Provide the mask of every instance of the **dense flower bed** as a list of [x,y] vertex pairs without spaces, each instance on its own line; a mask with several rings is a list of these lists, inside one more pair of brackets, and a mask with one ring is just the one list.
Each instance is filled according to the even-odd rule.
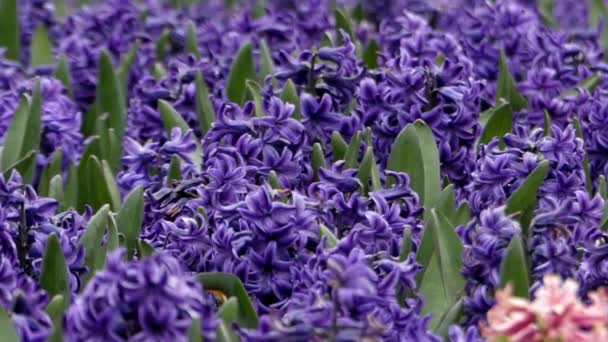
[[102,1],[0,0],[0,341],[604,341],[608,339],[608,210],[603,201],[608,197],[608,7],[600,0],[453,0],[316,0],[284,1],[106,0]]

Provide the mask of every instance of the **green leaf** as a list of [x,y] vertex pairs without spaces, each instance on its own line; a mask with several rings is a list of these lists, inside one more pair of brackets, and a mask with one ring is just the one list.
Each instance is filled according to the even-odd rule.
[[[171,136],[171,132],[174,127],[180,127],[182,134],[191,129],[181,115],[167,102],[163,100],[158,100],[159,107],[159,111],[165,128],[169,136]],[[201,146],[199,141],[195,139],[196,147],[195,151],[190,154],[190,156],[195,167],[195,168],[200,169],[202,162],[202,151]]]
[[137,246],[137,241],[139,237],[142,225],[144,213],[144,205],[143,188],[139,185],[127,195],[117,215],[117,224],[120,233],[124,234],[127,248],[127,257],[130,261],[136,250]]
[[212,103],[209,98],[209,92],[202,74],[199,69],[196,73],[195,83],[196,81],[196,105],[199,121],[200,128],[203,135],[207,133],[210,129],[213,122],[215,122],[215,111]]
[[604,200],[608,199],[608,183],[605,175],[600,175],[598,178],[598,187],[597,192]]
[[59,60],[54,72],[53,76],[57,79],[62,82],[63,86],[67,89],[68,93],[72,98],[74,97],[73,92],[72,80],[70,68],[66,55],[60,55]]
[[446,339],[448,338],[449,329],[451,325],[456,324],[463,314],[464,312],[464,301],[461,297],[455,304],[443,312],[436,327],[433,332],[442,337]]
[[411,252],[412,246],[412,228],[410,225],[406,225],[404,228],[402,239],[402,245],[400,251],[400,255],[399,260],[401,261],[405,261]]
[[468,222],[470,218],[470,214],[468,206],[468,203],[463,203],[460,207],[456,207],[456,202],[453,184],[450,184],[442,190],[436,203],[435,207],[440,213],[444,215],[449,222],[455,227],[462,225]]
[[55,12],[56,15],[61,18],[66,16],[67,15],[67,11],[65,3],[65,0],[54,0]]
[[342,37],[339,31],[341,29],[345,31],[352,39],[354,38],[352,22],[348,15],[344,11],[340,9],[334,9],[334,13],[336,25],[336,29],[338,30],[337,35],[339,44],[342,44]]
[[[379,172],[372,147],[369,144],[359,168],[358,178],[363,186],[363,194],[366,195],[371,191],[379,191],[382,187]],[[371,176],[371,189],[369,183],[369,179]]]
[[156,62],[161,64],[162,66],[162,60],[163,62],[167,49],[168,44],[169,46],[169,39],[171,31],[167,28],[161,34],[156,44],[155,48],[155,52]]
[[119,244],[118,229],[117,225],[116,220],[112,215],[109,215],[108,220],[108,240],[105,246],[104,247],[106,251],[106,254],[119,248]]
[[345,154],[345,168],[356,168],[358,165],[358,157],[360,149],[361,133],[357,131],[353,136]]
[[152,74],[157,81],[159,81],[163,79],[167,74],[167,72],[163,65],[162,64],[157,62],[152,66]]
[[0,0],[0,47],[5,47],[6,51],[4,57],[16,61],[20,61],[21,55],[21,41],[19,19],[20,17],[18,11],[18,0]]
[[11,318],[5,309],[0,305],[0,340],[4,342],[21,342],[16,332],[15,326],[13,324]]
[[265,112],[263,106],[263,100],[261,94],[262,89],[258,83],[252,80],[247,80],[246,85],[248,92],[253,99],[255,106],[255,114],[257,117],[261,117],[265,116]]
[[221,318],[221,324],[218,328],[217,336],[219,341],[238,341],[240,340],[231,328],[230,328],[233,322],[237,321],[238,318],[239,306],[237,298],[231,296],[226,302],[222,304],[218,311],[218,317]]
[[268,179],[269,185],[270,183],[271,188],[276,189],[282,189],[282,186],[277,174],[274,170],[271,170],[269,173]]
[[[265,40],[261,38],[260,43],[259,49],[260,55],[260,69],[258,75],[258,80],[263,84],[265,77],[274,75],[274,65],[272,57],[268,46]],[[276,87],[276,81],[273,76],[272,82]]]
[[226,85],[226,90],[227,98],[231,101],[242,105],[244,101],[246,92],[246,85],[245,81],[248,79],[255,79],[256,75],[256,70],[253,55],[253,50],[251,44],[247,43],[240,48],[231,66]]
[[313,144],[313,149],[311,158],[311,162],[314,174],[314,180],[318,182],[318,170],[321,168],[325,168],[326,166],[326,162],[323,150],[321,145],[317,142],[317,143]]
[[441,67],[443,64],[445,60],[446,56],[442,53],[438,53],[435,59],[435,65],[439,67]]
[[295,85],[291,79],[289,79],[285,82],[283,90],[281,94],[281,98],[284,102],[293,104],[295,107],[293,114],[292,112],[292,117],[297,120],[301,120],[301,113],[300,100]]
[[47,342],[63,342],[64,339],[63,334],[63,327],[62,325],[65,308],[69,305],[61,295],[55,295],[47,306],[45,310],[51,319],[53,324],[53,329],[51,335],[47,340]]
[[201,60],[201,53],[198,45],[198,41],[196,33],[196,29],[195,25],[191,20],[188,24],[187,28],[186,41],[186,51],[190,54],[194,55],[197,60]]
[[25,132],[27,129],[29,117],[29,105],[26,97],[22,97],[14,115],[12,121],[5,138],[3,146],[4,147],[1,158],[2,171],[7,170],[8,166],[13,164],[21,158],[23,153],[23,148],[25,136]]
[[67,210],[68,208],[72,208],[76,209],[79,208],[79,197],[80,195],[78,191],[79,185],[79,166],[72,164],[68,170],[68,174],[67,181],[64,194],[64,201],[60,202],[62,210]]
[[538,0],[538,10],[541,18],[544,24],[549,27],[556,28],[559,26],[555,18],[553,9],[554,7],[554,0]]
[[530,173],[524,181],[511,195],[507,200],[506,205],[506,214],[514,214],[519,213],[520,224],[522,223],[522,229],[525,236],[527,233],[527,225],[521,222],[522,214],[527,210],[533,210],[537,202],[537,192],[547,174],[549,167],[549,161],[545,160],[540,162],[538,166]]
[[[96,101],[98,106],[97,110],[100,115],[104,113],[108,113],[107,128],[113,128],[118,140],[122,143],[124,135],[126,111],[125,100],[122,93],[121,83],[118,81],[111,58],[107,51],[103,51],[101,55],[99,63],[99,79],[97,89]],[[121,153],[121,147],[117,150]]]
[[342,137],[339,132],[333,130],[332,134],[332,138],[331,142],[332,144],[333,156],[334,162],[339,160],[343,160],[345,155],[348,148],[348,146],[344,139]]
[[514,111],[518,111],[528,107],[529,106],[528,101],[525,97],[521,95],[517,89],[517,84],[509,70],[507,58],[504,50],[500,50],[499,69],[496,94],[496,103],[501,98],[505,99],[506,101],[510,103]]
[[[424,295],[426,302],[421,314],[433,313],[434,317],[429,326],[430,329],[435,329],[440,322],[442,313],[448,311],[458,300],[464,288],[465,280],[461,273],[462,263],[461,255],[463,250],[462,243],[454,228],[444,216],[432,208],[425,219],[425,229],[417,260],[425,269],[421,276],[420,285],[420,293]],[[424,251],[423,256],[419,255]]]
[[22,177],[24,184],[31,184],[33,180],[36,167],[36,161],[37,151],[33,150],[28,153],[21,159],[17,161],[12,165],[9,166],[3,173],[5,179],[9,178],[13,170],[17,170]]
[[79,183],[84,191],[79,192],[79,205],[82,210],[85,204],[89,204],[94,209],[98,209],[107,204],[111,206],[112,210],[117,210],[120,205],[120,200],[118,197],[118,191],[116,187],[116,183],[106,162],[102,164],[96,156],[90,156],[86,162],[82,161],[79,167]]
[[323,33],[323,37],[320,43],[320,47],[334,47],[335,45],[332,37],[330,33],[326,31],[326,32]]
[[550,136],[552,135],[552,131],[551,126],[552,122],[549,112],[546,110],[544,110],[543,113],[544,127],[543,125],[544,131],[544,136]]
[[42,262],[42,265],[40,277],[40,286],[52,297],[56,295],[60,295],[66,299],[64,304],[69,305],[70,292],[69,271],[59,239],[55,233],[51,233],[48,238]]
[[201,333],[201,322],[199,317],[194,317],[192,320],[191,325],[189,329],[188,335],[189,337],[188,341],[191,342],[203,342],[203,339]]
[[378,68],[378,53],[381,49],[375,39],[371,39],[365,48],[362,58],[365,64],[368,68],[373,70]]
[[88,270],[90,271],[83,276],[83,283],[86,284],[93,276],[95,272],[103,267],[106,255],[102,243],[105,231],[108,224],[108,217],[110,206],[106,204],[97,211],[91,218],[81,239],[81,243],[85,249],[85,259],[84,263]]
[[258,324],[258,317],[240,279],[232,274],[216,272],[211,272],[207,273],[200,273],[197,277],[205,290],[210,291],[218,291],[225,294],[230,297],[236,297],[239,304],[239,310],[237,322],[243,327],[251,329],[255,329]]
[[574,89],[570,89],[563,93],[560,98],[571,95],[576,95],[579,93],[579,89],[583,89],[588,91],[591,93],[598,87],[601,81],[602,76],[598,73],[596,73],[587,78],[579,83]]
[[604,18],[604,21],[602,33],[602,45],[604,48],[604,60],[608,62],[608,55],[605,53],[608,52],[608,26],[606,22],[608,19],[608,9],[606,5],[603,0],[591,0],[591,7],[589,12],[591,25],[594,28],[599,25],[600,18]]
[[512,131],[513,122],[511,105],[501,98],[498,102],[487,122],[479,141],[480,144],[488,144],[493,138],[498,137],[502,142],[504,135]]
[[333,248],[338,244],[338,240],[337,238],[329,228],[325,225],[321,223],[319,225],[320,236],[322,237],[326,237],[327,239],[327,243],[326,248],[329,249]]
[[131,48],[126,54],[122,56],[119,68],[117,74],[117,79],[121,85],[122,93],[126,96],[128,93],[128,79],[133,65],[136,59],[141,44],[141,40],[136,40],[135,44]]
[[[63,180],[61,175],[56,175],[51,179],[49,187],[48,196],[48,197],[56,199],[60,204],[63,204],[64,200]],[[60,208],[64,209],[63,206]]]
[[15,113],[5,139],[1,163],[4,170],[10,165],[23,158],[26,154],[33,150],[37,150],[40,144],[42,123],[41,122],[41,95],[40,80],[36,78],[36,83],[31,101],[29,101],[23,96]]
[[173,155],[170,163],[167,177],[168,177],[166,186],[171,186],[174,182],[178,182],[182,179],[181,166],[180,157],[176,155]]
[[[591,194],[592,192],[593,184],[591,176],[589,163],[589,158],[588,153],[584,153],[583,167],[585,175],[586,185],[587,192]],[[583,141],[583,149],[585,140],[583,135],[583,131],[578,118],[576,116],[573,120],[573,125],[576,131],[576,136]]]
[[[393,145],[389,158],[387,168],[389,170],[408,173],[410,180],[410,186],[419,196],[425,208],[431,208],[436,202],[440,192],[440,167],[438,149],[431,129],[422,120],[417,120],[415,123],[407,125],[398,135]],[[387,181],[388,185],[394,184],[390,177]]]
[[53,156],[50,162],[46,167],[43,172],[40,179],[38,187],[38,195],[44,197],[48,195],[49,191],[50,181],[55,175],[59,175],[62,171],[63,154],[61,148],[57,148],[53,154]]
[[48,65],[52,65],[54,61],[53,46],[49,36],[48,29],[42,24],[37,27],[37,28],[33,34],[32,38],[30,56],[30,64],[33,66]]
[[500,281],[501,287],[503,287],[510,283],[513,287],[513,295],[524,298],[529,298],[529,293],[530,283],[526,258],[526,254],[523,241],[521,235],[514,235],[507,247],[506,253],[502,261],[500,269]]
[[138,249],[138,254],[140,258],[144,258],[148,257],[152,255],[156,252],[154,248],[149,243],[144,240],[140,239],[139,238],[137,243]]

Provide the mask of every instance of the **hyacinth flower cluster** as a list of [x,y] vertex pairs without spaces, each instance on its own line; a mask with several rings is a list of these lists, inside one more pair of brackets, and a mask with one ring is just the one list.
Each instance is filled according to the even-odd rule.
[[230,1],[165,0],[115,1],[0,0],[0,320],[2,341],[601,341],[608,339],[608,234],[608,128],[608,52],[606,26],[608,5],[602,1],[499,1],[259,0]]

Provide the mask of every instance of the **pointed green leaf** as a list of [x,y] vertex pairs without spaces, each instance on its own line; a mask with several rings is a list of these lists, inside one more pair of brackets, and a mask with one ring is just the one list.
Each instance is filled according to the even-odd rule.
[[167,74],[167,72],[163,65],[162,64],[157,62],[152,66],[152,74],[157,81],[159,81],[163,79]]
[[449,330],[450,326],[458,323],[458,321],[462,316],[464,312],[464,301],[461,297],[455,304],[442,313],[441,317],[436,327],[433,332],[442,337],[446,339],[448,338]]
[[545,25],[549,27],[556,28],[559,26],[555,18],[553,9],[554,7],[554,0],[538,0],[538,11],[542,20]]
[[494,109],[485,126],[479,141],[480,144],[488,144],[493,138],[498,137],[502,142],[502,138],[508,133],[511,132],[513,124],[512,111],[510,104],[501,98]]
[[563,93],[560,98],[571,95],[577,95],[580,89],[588,90],[591,94],[598,87],[602,78],[602,74],[596,73],[587,78],[579,83],[574,89],[570,89]]
[[276,189],[282,189],[282,186],[277,174],[274,170],[271,170],[269,173],[268,179],[269,185],[270,183],[271,188]]
[[36,167],[36,163],[37,151],[32,150],[28,153],[21,159],[15,162],[14,164],[9,166],[3,173],[6,180],[10,176],[13,170],[17,170],[22,177],[24,184],[31,184],[34,178]]
[[412,246],[412,229],[411,225],[406,225],[404,228],[402,239],[402,243],[400,251],[399,259],[400,261],[404,261],[407,259],[411,252]]
[[59,239],[55,233],[51,233],[48,238],[42,262],[42,265],[40,277],[40,284],[43,289],[47,291],[50,296],[60,295],[66,299],[65,304],[69,304],[70,292],[69,271]]
[[79,169],[79,181],[82,191],[79,196],[79,206],[83,209],[85,204],[89,204],[94,209],[99,209],[104,205],[109,204],[113,210],[117,210],[121,202],[117,197],[116,183],[107,166],[105,167],[99,159],[95,156],[90,156],[86,163],[82,160]]
[[170,31],[169,29],[165,29],[161,34],[156,44],[155,48],[155,52],[156,62],[161,64],[162,66],[162,61],[163,61],[166,54],[167,47],[169,44]]
[[72,80],[70,68],[66,55],[60,55],[59,60],[54,72],[53,76],[57,79],[62,82],[63,86],[67,89],[69,96],[73,98],[74,97],[73,92]]
[[321,168],[325,168],[326,166],[326,162],[323,150],[320,144],[321,143],[316,142],[318,143],[313,144],[313,149],[311,159],[311,163],[313,168],[314,176],[314,180],[318,182],[318,170]]
[[427,301],[421,313],[433,313],[434,317],[429,327],[434,330],[440,322],[442,313],[448,311],[457,302],[465,284],[465,280],[461,273],[462,263],[461,255],[463,250],[462,243],[453,227],[445,217],[434,209],[431,209],[425,220],[425,229],[419,253],[423,251],[432,256],[427,260],[420,260],[420,254],[417,259],[423,267],[427,265],[421,277],[420,284],[420,292]]
[[215,122],[215,111],[212,103],[209,98],[209,92],[206,84],[202,74],[200,71],[197,71],[195,80],[196,84],[196,106],[199,119],[199,123],[202,134],[207,133],[210,129],[213,122]]
[[[408,173],[410,180],[410,186],[419,196],[425,208],[430,208],[435,204],[440,192],[440,170],[439,155],[436,143],[431,129],[421,120],[418,120],[414,123],[406,126],[398,135],[393,145],[389,158],[387,168],[389,170]],[[390,177],[387,181],[389,185],[394,183]]]
[[0,47],[6,47],[6,52],[4,57],[15,61],[20,61],[21,55],[21,41],[19,19],[20,17],[18,11],[18,0],[0,0]]
[[220,323],[217,329],[216,334],[216,341],[219,342],[240,342],[241,340],[235,333],[231,328],[229,325],[222,321],[220,321]]
[[85,259],[84,263],[88,270],[90,271],[83,276],[83,283],[86,284],[93,276],[96,271],[102,267],[105,262],[105,251],[102,247],[102,243],[108,221],[108,216],[110,208],[107,204],[99,209],[91,218],[81,239],[81,243],[85,249]]
[[320,43],[320,47],[334,47],[335,45],[332,37],[330,33],[328,32],[324,32],[323,35],[323,37]]
[[[191,129],[186,122],[180,114],[167,102],[163,100],[159,100],[158,103],[159,107],[159,111],[165,128],[169,136],[171,136],[171,132],[174,127],[178,127],[182,130],[182,134]],[[196,138],[195,140],[196,146],[196,150],[190,154],[190,156],[195,167],[195,168],[200,169],[202,162],[202,151],[200,143]]]
[[[274,65],[272,57],[268,46],[265,40],[263,38],[260,42],[259,50],[260,52],[260,67],[258,79],[262,84],[266,76],[270,76],[274,75]],[[273,83],[277,83],[276,82],[273,78]]]
[[59,175],[62,171],[63,154],[61,148],[58,148],[53,154],[51,161],[45,168],[41,176],[38,187],[38,195],[43,197],[47,196],[49,192],[50,182],[55,175]]
[[200,273],[197,277],[199,281],[203,286],[204,290],[211,291],[218,291],[230,297],[236,297],[238,301],[239,305],[238,323],[243,327],[253,329],[257,328],[258,322],[258,317],[240,279],[232,274],[216,272],[210,272],[208,273]]
[[47,28],[42,24],[37,27],[37,28],[33,34],[32,38],[30,56],[30,64],[33,66],[48,65],[52,65],[54,61],[53,46],[51,41],[49,35]]
[[167,176],[168,178],[166,186],[170,186],[174,183],[178,182],[182,179],[181,166],[180,157],[176,155],[173,155],[171,159]]
[[546,177],[549,167],[549,161],[545,160],[540,162],[538,166],[530,173],[524,181],[511,195],[507,200],[506,205],[506,214],[512,214],[519,213],[520,224],[521,222],[524,235],[527,234],[527,226],[521,220],[522,214],[527,210],[533,210],[537,202],[537,192]]
[[255,114],[257,117],[261,117],[265,116],[265,112],[263,108],[263,100],[261,94],[262,89],[258,83],[252,80],[246,80],[246,84],[248,92],[253,99],[255,106]]
[[338,240],[337,238],[329,228],[325,225],[321,223],[319,225],[320,237],[326,237],[327,239],[327,243],[326,248],[329,249],[333,248],[338,244]]
[[230,325],[238,319],[238,314],[239,310],[238,305],[238,301],[236,297],[230,297],[227,301],[222,304],[218,311],[217,316],[223,320],[226,323]]
[[152,255],[156,252],[154,248],[149,243],[144,240],[138,238],[137,242],[138,250],[138,254],[140,258],[144,258],[148,257]]
[[358,165],[358,157],[360,149],[361,133],[357,131],[353,136],[345,154],[345,168],[356,168]]
[[117,225],[115,218],[111,215],[109,215],[108,220],[108,239],[106,244],[104,247],[107,253],[115,250],[120,247],[119,246],[118,228]]
[[[48,196],[48,197],[56,199],[60,204],[63,204],[64,200],[63,180],[61,175],[56,175],[51,179],[49,187]],[[63,206],[60,208],[64,209]]]
[[283,90],[281,94],[281,98],[284,102],[292,104],[295,106],[294,112],[292,113],[292,117],[297,120],[301,120],[301,111],[300,100],[295,85],[291,79],[289,79],[285,82]]
[[202,59],[201,58],[201,53],[198,45],[198,41],[197,37],[195,24],[191,21],[188,24],[187,28],[186,43],[186,51],[190,54],[194,55],[194,57],[198,60]]
[[13,324],[11,318],[5,309],[0,305],[0,340],[4,342],[21,342],[16,332],[15,326]]
[[513,295],[524,298],[529,298],[530,281],[528,272],[528,268],[526,260],[526,253],[523,241],[520,235],[514,235],[507,247],[506,253],[502,261],[500,271],[500,278],[501,288],[510,283],[513,287]]
[[4,147],[1,158],[2,171],[7,170],[8,166],[12,165],[22,157],[24,141],[28,123],[29,115],[29,105],[26,97],[22,97],[14,115],[6,135],[3,146]]
[[[380,190],[382,186],[377,165],[372,147],[368,145],[366,152],[359,168],[358,178],[363,186],[363,192],[365,196],[371,191],[375,191]],[[371,187],[370,189],[369,180],[371,176]]]
[[510,103],[514,111],[518,111],[528,107],[529,106],[528,101],[525,97],[521,95],[517,89],[517,84],[509,70],[507,58],[504,50],[500,50],[499,69],[496,94],[496,103],[501,98],[505,99],[506,101]]
[[248,79],[255,79],[256,75],[256,70],[253,55],[253,50],[251,44],[247,43],[240,48],[231,66],[226,85],[226,92],[227,98],[231,101],[242,105],[244,101],[246,92],[246,86],[245,81]]
[[142,225],[144,213],[144,206],[143,187],[138,186],[129,193],[125,199],[117,215],[117,224],[120,233],[124,234],[127,248],[127,256],[129,261],[135,252],[137,247],[137,241],[139,237]]
[[378,44],[375,39],[372,39],[367,45],[364,51],[363,52],[363,60],[368,69],[378,69],[378,53],[380,50],[380,48]]
[[101,162],[103,174],[103,178],[104,184],[107,189],[109,196],[110,200],[109,204],[111,204],[112,210],[117,210],[120,206],[121,201],[120,199],[120,195],[115,178],[113,174],[107,161],[103,159]]
[[51,319],[53,324],[53,329],[51,335],[47,340],[47,342],[64,342],[63,331],[63,327],[62,325],[65,308],[69,305],[61,295],[55,295],[47,306],[45,310]]
[[[351,20],[347,14],[343,10],[339,9],[334,9],[334,13],[336,29],[341,29],[345,31],[352,39],[354,39],[353,28]],[[342,36],[338,31],[337,35],[339,44],[342,44]]]
[[334,162],[339,160],[343,160],[345,155],[348,148],[348,146],[344,139],[342,137],[339,132],[335,131],[333,132],[332,133],[332,139],[331,143],[332,143],[333,156]]
[[67,210],[68,208],[72,208],[76,209],[79,208],[79,195],[78,191],[79,185],[79,166],[72,164],[68,170],[68,175],[64,195],[64,201],[60,202],[62,210]]
[[121,84],[117,78],[111,58],[107,51],[101,53],[99,64],[99,79],[97,87],[96,103],[98,107],[97,110],[99,115],[108,113],[107,128],[113,128],[119,142],[123,140],[125,129],[126,107],[126,103],[122,93],[122,88]]
[[551,126],[552,122],[549,112],[546,110],[544,110],[543,113],[543,117],[544,123],[543,127],[544,131],[544,136],[550,136],[552,135],[552,131]]
[[141,44],[141,40],[136,40],[135,44],[131,48],[126,54],[122,56],[119,68],[117,74],[117,78],[121,86],[121,90],[125,97],[128,93],[128,79],[133,65],[136,59]]

